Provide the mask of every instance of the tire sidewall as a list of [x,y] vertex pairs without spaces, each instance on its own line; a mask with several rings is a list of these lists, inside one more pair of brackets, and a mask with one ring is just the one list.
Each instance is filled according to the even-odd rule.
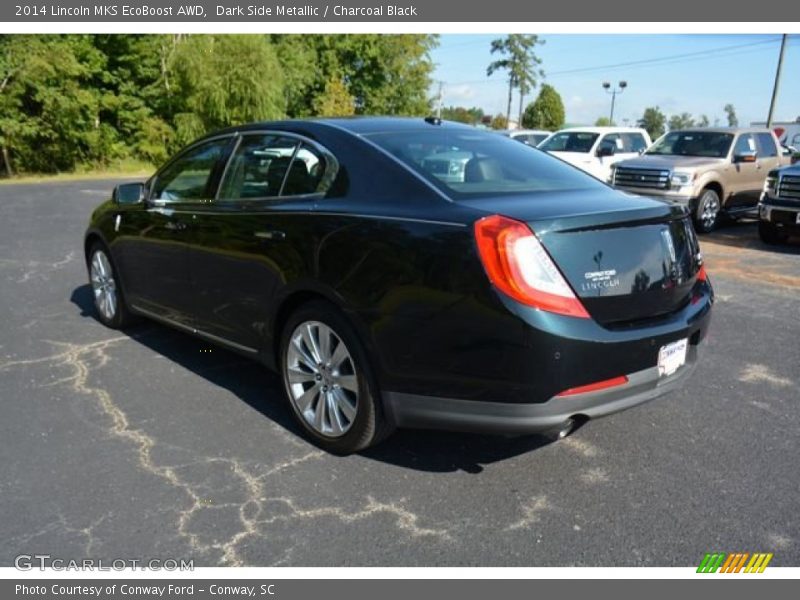
[[[279,371],[287,401],[297,422],[316,445],[328,451],[338,454],[346,454],[355,452],[368,446],[374,441],[378,420],[382,418],[379,390],[361,342],[351,325],[336,307],[326,302],[314,301],[303,306],[294,312],[286,322],[281,333],[279,362]],[[298,325],[308,321],[316,321],[327,325],[345,344],[354,363],[354,367],[358,380],[359,393],[356,416],[349,430],[341,437],[330,437],[322,435],[311,427],[297,408],[292,398],[287,376],[287,352],[291,337]]]
[[[712,189],[704,189],[699,198],[697,203],[697,207],[695,213],[695,225],[698,232],[705,233],[711,232],[718,224],[721,212],[721,202],[718,194]],[[705,206],[712,198],[716,200],[717,208],[717,212],[713,223],[709,226],[705,225],[702,219],[703,212]]]
[[[99,321],[108,327],[116,329],[120,329],[125,324],[126,318],[126,308],[117,269],[108,248],[103,244],[99,242],[95,242],[90,249],[87,262],[87,266],[94,310]],[[91,279],[91,267],[94,256],[98,252],[102,252],[106,257],[110,266],[114,280],[116,301],[116,310],[112,319],[107,319],[98,308]]]

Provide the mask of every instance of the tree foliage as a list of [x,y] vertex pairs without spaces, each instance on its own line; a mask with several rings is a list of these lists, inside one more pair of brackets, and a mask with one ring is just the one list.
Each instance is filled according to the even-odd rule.
[[645,129],[648,133],[650,137],[654,140],[664,134],[667,119],[665,114],[661,111],[659,106],[645,108],[642,118],[641,117],[637,122],[638,127]]
[[597,118],[594,125],[600,127],[606,127],[615,125],[615,123],[611,121],[609,117],[602,116]]
[[484,116],[484,113],[482,109],[475,107],[470,108],[450,106],[451,107],[443,107],[441,115],[443,119],[474,125],[481,122]]
[[724,109],[728,122],[729,127],[737,127],[739,122],[738,123],[738,118],[735,111],[735,107],[731,103],[724,105]]
[[542,61],[535,53],[535,46],[544,43],[537,35],[529,34],[511,34],[506,37],[496,39],[491,42],[491,54],[498,54],[501,58],[491,62],[487,68],[487,77],[499,71],[507,71],[509,87],[506,120],[509,121],[511,117],[511,106],[514,89],[518,90],[520,102],[520,121],[522,117],[522,104],[524,96],[534,89],[539,79],[544,77],[544,72],[539,67]]
[[695,123],[694,119],[690,113],[684,112],[684,113],[673,115],[669,119],[668,124],[670,131],[694,127]]
[[548,84],[543,84],[535,101],[529,104],[524,111],[522,119],[522,126],[526,128],[537,129],[543,129],[553,131],[563,128],[565,121],[565,111],[563,102],[561,97],[554,87]]
[[428,54],[438,41],[433,35],[180,35],[0,35],[0,162],[3,172],[47,172],[72,170],[81,165],[102,165],[118,159],[132,158],[157,163],[195,137],[211,130],[247,121],[325,115],[371,114],[424,115],[430,112],[428,93],[433,65]]

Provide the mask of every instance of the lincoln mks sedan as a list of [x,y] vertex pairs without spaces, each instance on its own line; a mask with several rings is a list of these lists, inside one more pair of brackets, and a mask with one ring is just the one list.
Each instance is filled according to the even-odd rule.
[[148,317],[255,359],[280,374],[289,408],[304,431],[317,445],[336,453],[352,453],[378,442],[398,426],[511,434],[542,433],[558,438],[590,419],[632,407],[684,384],[693,369],[710,321],[713,293],[686,207],[625,194],[541,151],[498,135],[433,118],[355,118],[256,123],[213,133],[184,148],[145,182],[122,184],[94,211],[85,238],[85,255],[99,320],[109,327],[123,328],[135,317]]

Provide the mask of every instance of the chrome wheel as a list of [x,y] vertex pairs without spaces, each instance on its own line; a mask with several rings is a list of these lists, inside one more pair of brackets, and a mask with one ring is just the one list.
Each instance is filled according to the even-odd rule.
[[714,226],[718,217],[720,206],[717,196],[714,192],[708,191],[704,193],[702,200],[702,206],[700,220],[705,231],[710,231]]
[[117,312],[117,295],[116,286],[110,261],[104,251],[100,250],[96,250],[92,256],[90,266],[90,278],[94,296],[95,305],[102,316],[109,321],[113,320]]
[[326,324],[316,321],[306,321],[299,324],[292,332],[285,355],[284,374],[287,390],[296,410],[314,431],[326,437],[341,437],[352,427],[358,410],[359,388],[359,378],[351,355],[342,339]]

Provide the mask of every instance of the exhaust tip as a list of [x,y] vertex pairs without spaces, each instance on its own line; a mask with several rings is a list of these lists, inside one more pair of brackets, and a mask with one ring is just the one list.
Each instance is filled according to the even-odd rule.
[[576,415],[569,418],[565,421],[557,428],[552,431],[550,435],[553,440],[555,441],[563,439],[567,437],[573,433],[588,421],[588,418],[581,415]]

